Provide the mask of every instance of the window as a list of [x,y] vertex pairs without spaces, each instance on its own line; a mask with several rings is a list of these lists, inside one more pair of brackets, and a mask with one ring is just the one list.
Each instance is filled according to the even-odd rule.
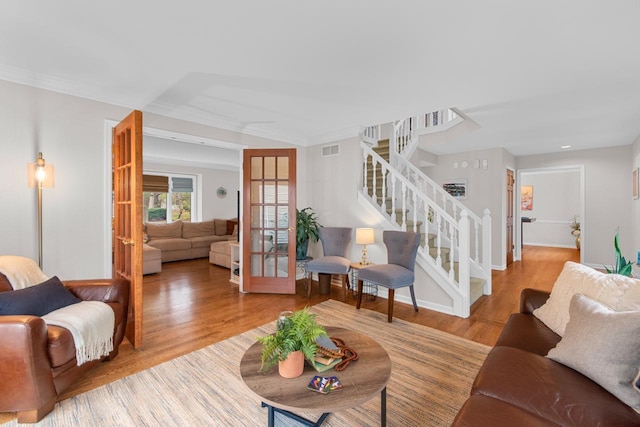
[[174,174],[158,175],[144,174],[143,179],[143,222],[173,222],[179,220],[190,222],[199,220],[195,217],[195,204],[196,184],[197,180],[195,175]]

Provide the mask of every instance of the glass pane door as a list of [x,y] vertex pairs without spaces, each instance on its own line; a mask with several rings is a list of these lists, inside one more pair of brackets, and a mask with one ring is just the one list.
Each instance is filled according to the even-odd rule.
[[281,293],[295,293],[295,191],[296,187],[295,174],[296,149],[269,149],[265,150],[244,150],[243,182],[244,194],[244,210],[246,218],[243,229],[243,260],[247,260],[243,266],[243,291],[248,292]]

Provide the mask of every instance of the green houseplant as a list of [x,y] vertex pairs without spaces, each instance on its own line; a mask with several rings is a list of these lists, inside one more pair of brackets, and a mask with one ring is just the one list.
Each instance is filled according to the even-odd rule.
[[615,263],[610,271],[605,265],[606,273],[613,274],[618,274],[630,277],[632,276],[632,261],[627,261],[622,254],[619,245],[619,232],[617,229],[614,237]]
[[317,222],[316,214],[309,206],[301,210],[296,210],[296,259],[298,260],[306,258],[309,240],[311,239],[315,242],[317,242],[319,238],[319,228],[322,226]]
[[[263,346],[260,371],[265,372],[272,368],[278,362],[280,374],[285,377],[291,378],[301,375],[304,368],[304,359],[314,360],[317,348],[316,341],[318,337],[327,335],[325,329],[316,320],[316,315],[309,312],[308,307],[297,311],[288,316],[281,316],[278,320],[277,332],[257,339]],[[298,353],[296,363],[300,364],[294,369],[297,374],[283,375],[283,364],[293,353]]]

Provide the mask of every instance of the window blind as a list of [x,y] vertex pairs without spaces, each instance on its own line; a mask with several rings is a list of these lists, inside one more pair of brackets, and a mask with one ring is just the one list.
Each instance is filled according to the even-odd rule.
[[167,176],[143,175],[143,192],[148,192],[169,193],[169,181]]
[[171,178],[172,184],[172,192],[176,193],[177,192],[193,192],[193,178],[173,177]]

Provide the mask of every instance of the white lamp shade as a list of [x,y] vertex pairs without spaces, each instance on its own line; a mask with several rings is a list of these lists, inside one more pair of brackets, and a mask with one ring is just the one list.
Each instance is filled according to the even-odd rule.
[[356,228],[356,244],[360,244],[364,245],[371,244],[375,243],[375,234],[373,228]]

